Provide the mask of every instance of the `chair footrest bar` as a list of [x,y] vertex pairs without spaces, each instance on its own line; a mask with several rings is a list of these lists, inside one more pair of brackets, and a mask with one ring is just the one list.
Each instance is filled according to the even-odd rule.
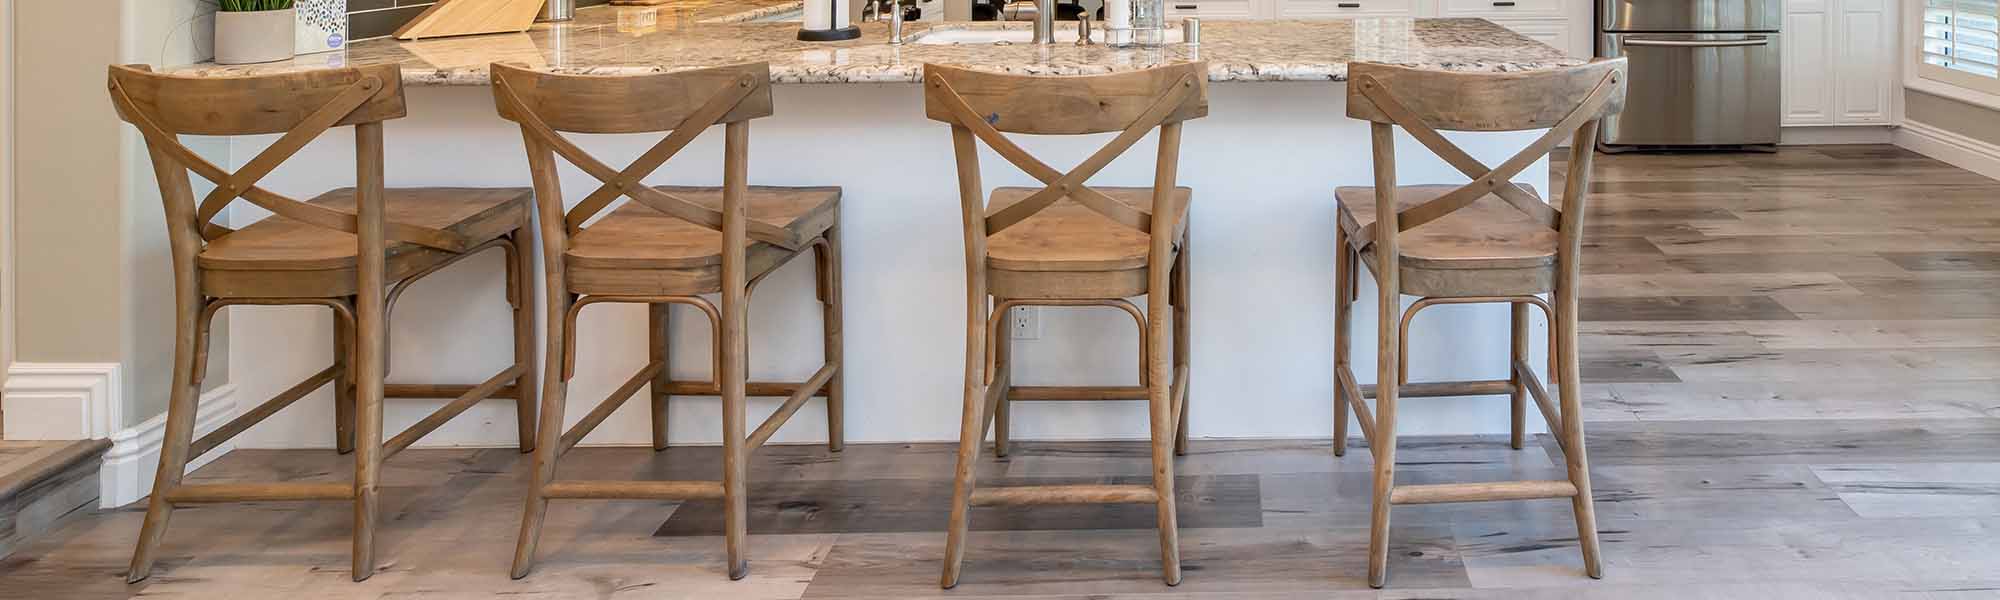
[[[1512,393],[1513,385],[1509,379],[1492,380],[1409,383],[1398,385],[1398,398],[1490,395],[1507,394]],[[1375,398],[1377,385],[1359,385],[1362,396],[1369,398]]]
[[[455,399],[463,396],[478,386],[466,384],[384,384],[384,398],[413,399]],[[503,398],[514,399],[519,397],[518,389],[513,385],[506,385],[485,396],[489,398]]]
[[542,489],[542,496],[551,499],[622,499],[645,500],[691,500],[720,499],[725,494],[721,482],[715,481],[630,481],[608,480],[565,480],[549,482]]
[[198,503],[266,501],[317,501],[350,500],[354,497],[352,483],[263,483],[259,484],[218,484],[180,485],[167,492],[166,499],[173,504]]
[[1008,399],[1028,401],[1107,401],[1146,400],[1149,396],[1149,388],[1142,386],[1014,386],[1009,389]]
[[298,383],[256,407],[239,415],[227,423],[192,443],[188,454],[189,458],[199,457],[273,415],[330,382],[335,382],[341,374],[338,366],[330,366]]
[[[798,389],[806,385],[801,382],[753,382],[746,383],[746,397],[788,397],[796,393]],[[713,382],[689,381],[674,381],[663,386],[668,394],[675,395],[717,396],[721,393],[719,386]],[[812,396],[825,396],[824,384],[813,388]]]
[[1556,480],[1533,480],[1527,481],[1409,485],[1395,486],[1390,493],[1390,503],[1395,504],[1419,504],[1559,498],[1569,498],[1577,495],[1577,488],[1570,481]]
[[642,387],[650,383],[655,375],[667,366],[661,361],[651,361],[608,396],[560,437],[557,456],[566,453],[634,395]]
[[839,369],[839,363],[826,363],[817,371],[775,411],[748,436],[746,448],[753,450],[760,447],[784,425],[800,408],[806,401],[814,397],[813,391],[823,388]]
[[[1546,389],[1530,367],[1521,361],[1514,361],[1514,370],[1544,419],[1550,433],[1558,433],[1562,431],[1560,424],[1560,413],[1549,397]],[[1562,436],[1554,434],[1553,438],[1562,446]]]
[[478,403],[490,397],[491,393],[510,381],[518,379],[526,367],[517,365],[501,371],[480,384],[470,387],[459,396],[383,443],[383,459],[387,458],[400,452]]
[[1094,504],[1113,503],[1153,503],[1158,501],[1157,490],[1149,485],[1072,484],[1068,485],[1046,485],[975,488],[970,497],[970,503],[975,506],[1006,505]]
[[1366,397],[1362,395],[1359,388],[1356,384],[1351,370],[1345,365],[1338,365],[1336,369],[1336,385],[1340,387],[1349,402],[1349,407],[1353,410],[1359,425],[1359,430],[1364,440],[1370,442],[1371,452],[1374,447],[1375,429],[1375,421],[1370,407],[1365,401]]

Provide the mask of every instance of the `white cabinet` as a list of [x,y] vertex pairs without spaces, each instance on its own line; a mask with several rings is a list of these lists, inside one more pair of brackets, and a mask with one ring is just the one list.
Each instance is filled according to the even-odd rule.
[[1894,85],[1896,24],[1893,4],[1887,0],[1838,0],[1842,8],[1834,20],[1841,39],[1837,52],[1834,102],[1836,122],[1842,124],[1888,124],[1891,120]]
[[1781,35],[1782,73],[1783,125],[1830,125],[1834,123],[1832,57],[1835,47],[1825,2],[1807,2],[1796,1],[1788,3]]
[[1839,125],[1890,125],[1895,81],[1896,16],[1889,0],[1795,0],[1788,2],[1782,34],[1784,126]]

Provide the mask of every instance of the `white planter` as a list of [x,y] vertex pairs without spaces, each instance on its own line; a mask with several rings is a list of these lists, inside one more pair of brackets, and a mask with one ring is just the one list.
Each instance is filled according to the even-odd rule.
[[242,64],[268,62],[287,59],[294,57],[296,22],[294,9],[247,12],[217,11],[214,35],[215,62],[221,64]]

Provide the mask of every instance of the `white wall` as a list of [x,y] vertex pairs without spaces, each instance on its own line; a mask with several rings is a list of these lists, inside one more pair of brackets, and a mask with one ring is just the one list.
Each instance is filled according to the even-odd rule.
[[[1340,84],[1215,84],[1211,116],[1187,126],[1181,180],[1194,188],[1194,345],[1190,431],[1196,437],[1323,437],[1331,431],[1334,187],[1371,181],[1366,125],[1342,117]],[[777,88],[778,115],[752,125],[751,180],[755,184],[844,185],[848,439],[857,443],[956,439],[963,342],[963,259],[948,129],[924,119],[915,85],[783,85]],[[475,382],[497,370],[510,356],[498,255],[468,261],[417,286],[395,312],[391,381]],[[409,118],[388,127],[388,179],[392,185],[527,185],[519,130],[495,117],[487,88],[413,88]],[[1129,318],[1100,308],[1086,312],[1044,311],[1044,339],[1018,343],[1019,384],[1134,382],[1137,338]],[[245,402],[267,397],[329,363],[331,320],[317,309],[236,308],[231,371]],[[752,308],[751,372],[757,379],[804,378],[820,361],[818,308],[812,297],[809,259],[789,265],[760,287]],[[1429,310],[1415,327],[1413,379],[1505,377],[1507,313],[1503,307],[1442,307]],[[579,334],[583,344],[567,416],[572,422],[645,362],[644,310],[635,306],[599,305],[584,311]],[[1144,403],[1025,403],[1016,409],[1015,432],[1023,439],[1139,438],[1146,434]],[[1403,433],[1504,432],[1509,418],[1505,398],[1415,400],[1403,406]],[[303,197],[352,182],[351,136],[340,130],[309,147],[267,182],[272,190]],[[331,400],[324,389],[245,435],[245,447],[331,446]],[[513,407],[501,400],[481,405],[427,440],[427,444],[504,445],[514,443]],[[709,133],[650,181],[714,185],[720,179],[720,134]],[[676,375],[693,379],[708,371],[707,328],[693,312],[677,307]],[[718,441],[717,401],[688,398],[674,404],[672,437],[680,444]],[[644,402],[630,403],[586,443],[645,444]],[[1465,180],[1406,138],[1397,157],[1406,182]],[[1092,181],[1097,185],[1150,182],[1152,142],[1144,141]],[[1106,141],[1099,139],[1027,139],[1023,144],[1059,168],[1074,163]],[[1373,379],[1371,290],[1365,284],[1355,332],[1356,370],[1364,381]],[[1495,164],[1534,137],[1526,133],[1460,136],[1475,156]],[[635,157],[655,139],[587,136],[582,143],[616,166]],[[779,443],[823,440],[822,412],[815,401],[775,438]],[[393,433],[441,402],[392,399],[387,427]],[[987,185],[1025,185],[1032,181],[989,153],[984,160]],[[596,186],[572,168],[563,180],[572,201]],[[229,154],[242,162],[272,140],[241,138]],[[1548,179],[1544,161],[1520,177],[1540,189]],[[769,411],[778,399],[753,401],[753,419]],[[233,216],[239,224],[259,217],[246,208]]]

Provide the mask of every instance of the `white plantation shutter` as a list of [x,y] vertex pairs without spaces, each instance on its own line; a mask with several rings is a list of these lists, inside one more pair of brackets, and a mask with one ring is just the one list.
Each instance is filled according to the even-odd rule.
[[1922,77],[1994,94],[2000,94],[2000,0],[1924,0],[1921,39],[1921,62],[1918,69]]

